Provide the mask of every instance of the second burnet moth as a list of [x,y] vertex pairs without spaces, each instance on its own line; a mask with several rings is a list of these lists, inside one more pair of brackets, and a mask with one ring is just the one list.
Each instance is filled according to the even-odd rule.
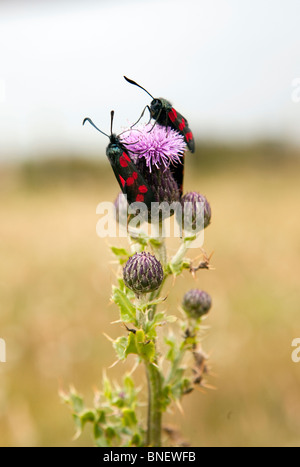
[[137,86],[145,91],[152,99],[150,106],[146,106],[144,110],[148,107],[151,116],[155,121],[161,125],[165,126],[169,126],[174,129],[178,131],[182,134],[187,145],[190,151],[193,153],[195,152],[195,143],[193,135],[188,125],[188,121],[175,109],[169,101],[163,98],[155,98],[144,88],[134,81],[124,76],[125,80],[132,84]]
[[90,118],[85,118],[83,121],[83,126],[87,121],[101,133],[108,137],[110,141],[106,149],[106,153],[123,194],[127,195],[128,205],[137,202],[144,202],[149,211],[151,208],[151,204],[154,200],[153,191],[144,178],[139,172],[136,166],[130,157],[126,148],[119,138],[120,135],[112,134],[114,111],[111,111],[111,135],[108,135],[99,129]]
[[[179,132],[183,135],[185,142],[192,153],[195,153],[195,143],[193,135],[188,125],[188,121],[175,109],[169,101],[163,98],[155,98],[144,88],[134,81],[124,76],[125,80],[134,85],[144,90],[152,99],[150,106],[147,105],[144,109],[140,117],[142,117],[146,108],[148,108],[150,113],[150,117],[155,120],[155,124],[158,123],[163,126],[170,127]],[[172,170],[173,175],[178,185],[181,194],[182,196],[183,185],[184,163],[184,156],[182,159],[182,164],[173,167]],[[136,123],[138,123],[139,119]]]

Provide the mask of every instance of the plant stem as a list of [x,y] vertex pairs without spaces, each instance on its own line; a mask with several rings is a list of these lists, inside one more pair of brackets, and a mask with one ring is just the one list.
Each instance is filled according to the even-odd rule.
[[158,368],[154,365],[152,363],[146,362],[146,371],[148,383],[148,418],[147,441],[147,446],[160,447],[161,445],[162,412],[161,407],[161,391],[162,381],[160,372]]
[[171,267],[175,267],[179,265],[182,261],[192,241],[182,241],[182,242],[178,250],[174,256],[173,257],[170,263]]
[[156,224],[152,224],[151,229],[152,227],[152,232],[154,232],[153,240],[155,240],[155,243],[152,243],[152,248],[157,258],[161,263],[163,267],[166,265],[167,261],[167,255],[165,242],[164,231],[164,225],[162,220],[161,222],[160,222]]
[[[146,370],[148,385],[148,409],[147,432],[147,438],[146,440],[147,446],[161,447],[161,423],[162,417],[161,400],[162,377],[159,368],[154,364],[144,359]],[[143,294],[136,298],[136,316],[139,328],[144,329],[147,317],[145,312],[138,308],[146,303],[147,303],[147,294]]]
[[147,294],[142,294],[138,297],[136,297],[136,317],[139,329],[144,329],[144,328],[146,321],[146,313],[139,308],[140,307],[147,303]]

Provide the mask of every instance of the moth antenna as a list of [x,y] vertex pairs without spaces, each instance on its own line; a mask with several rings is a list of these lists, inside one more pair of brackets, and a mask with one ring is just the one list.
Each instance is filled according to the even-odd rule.
[[84,125],[86,122],[87,121],[97,130],[101,133],[109,138],[111,137],[97,127],[90,118],[85,118],[83,121],[82,125]]
[[112,110],[111,113],[111,128],[110,129],[112,135],[113,122],[114,116],[114,110]]
[[140,88],[144,90],[153,100],[154,98],[145,88],[141,86],[137,83],[134,81],[130,79],[125,76],[124,75],[125,80],[129,82],[131,84],[135,85]]

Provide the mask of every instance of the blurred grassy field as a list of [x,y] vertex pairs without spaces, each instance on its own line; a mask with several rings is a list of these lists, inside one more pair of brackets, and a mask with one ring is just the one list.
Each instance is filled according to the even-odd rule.
[[[291,341],[300,335],[300,217],[299,160],[287,154],[284,147],[260,145],[254,148],[208,148],[195,156],[186,156],[185,190],[197,190],[206,195],[212,206],[212,223],[205,233],[205,251],[214,253],[211,261],[215,269],[211,271],[200,271],[195,281],[189,274],[177,279],[174,289],[169,282],[165,290],[171,293],[166,305],[173,315],[187,288],[197,286],[208,291],[213,296],[213,308],[206,323],[211,327],[205,334],[202,347],[209,353],[213,374],[208,380],[217,390],[206,390],[205,394],[195,391],[183,401],[184,415],[176,408],[165,416],[165,422],[180,427],[184,436],[194,446],[279,446],[300,445],[300,365],[291,361]],[[113,242],[98,238],[95,229],[97,220],[96,207],[100,201],[113,200],[118,190],[113,174],[107,164],[57,160],[14,167],[3,167],[0,171],[0,199],[1,213],[0,236],[0,337],[6,339],[7,363],[0,363],[0,446],[69,446],[92,445],[89,430],[78,441],[73,441],[74,427],[68,408],[60,403],[57,390],[72,383],[91,402],[94,386],[100,386],[103,368],[108,368],[115,359],[110,343],[103,337],[104,332],[114,337],[124,332],[122,326],[110,324],[117,318],[117,309],[108,303],[116,269],[108,245]],[[110,377],[117,379],[125,367],[121,365],[107,371]],[[139,381],[146,387],[143,374],[138,374]],[[199,253],[191,251],[191,258]]]

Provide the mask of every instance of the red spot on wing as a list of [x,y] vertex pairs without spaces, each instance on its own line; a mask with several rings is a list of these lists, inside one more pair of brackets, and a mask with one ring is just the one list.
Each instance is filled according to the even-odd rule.
[[128,177],[126,181],[127,186],[129,186],[133,185],[135,181],[133,177]]
[[193,136],[192,132],[188,132],[187,134],[186,132],[185,138],[188,143],[189,140],[193,140]]
[[144,185],[140,185],[138,189],[140,193],[146,193],[148,190],[148,188]]
[[127,162],[125,157],[124,156],[125,153],[123,153],[123,154],[119,159],[119,160],[121,167],[126,167],[128,166],[128,162]]
[[138,194],[136,198],[136,202],[143,202],[144,200],[144,196],[142,194]]
[[125,186],[125,181],[121,175],[119,175],[120,180],[123,187]]
[[185,121],[183,117],[182,120],[180,124],[179,125],[179,130],[182,131],[185,127]]
[[124,152],[123,151],[123,155],[122,155],[124,159],[125,159],[129,162],[131,162],[131,160],[128,155]]
[[134,179],[135,181],[138,177],[138,176],[137,172],[133,172],[132,175],[132,176]]
[[169,117],[172,122],[174,122],[175,121],[177,117],[177,113],[175,109],[173,107],[170,112],[168,114]]

